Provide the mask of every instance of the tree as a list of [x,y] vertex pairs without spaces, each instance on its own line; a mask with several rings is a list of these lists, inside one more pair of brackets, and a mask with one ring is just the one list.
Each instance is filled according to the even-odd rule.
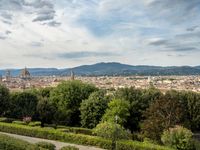
[[94,128],[100,121],[108,106],[109,99],[105,95],[105,91],[99,90],[101,91],[97,91],[91,94],[88,99],[82,102],[81,105],[80,109],[81,113],[81,121],[82,127],[90,128]]
[[187,116],[189,127],[192,131],[200,131],[200,95],[199,93],[189,92],[184,93],[186,94],[187,101],[185,109],[187,112]]
[[9,91],[5,86],[1,85],[0,86],[0,116],[3,116],[7,113],[9,105]]
[[22,119],[24,117],[33,117],[33,116],[36,112],[36,110],[38,99],[36,95],[32,93],[26,91],[24,92],[20,92],[12,93],[11,96],[12,108],[11,117],[16,118]]
[[52,123],[53,118],[54,120],[54,115],[56,112],[56,107],[51,103],[47,97],[41,97],[37,105],[37,111],[39,115],[39,119],[41,120],[41,127],[44,127],[44,123]]
[[160,137],[163,131],[164,130],[174,126],[174,125],[183,123],[184,117],[185,116],[184,107],[183,105],[176,96],[177,93],[174,91],[169,91],[162,97],[157,100],[153,101],[149,108],[148,108],[144,114],[146,118],[143,123],[142,126],[142,130],[145,136],[153,140],[160,142]]
[[104,121],[111,122],[115,122],[115,116],[118,116],[118,123],[122,125],[123,127],[124,125],[127,121],[128,116],[130,115],[129,110],[129,103],[126,101],[119,99],[113,99],[113,100],[109,102],[108,107],[108,108],[102,119],[103,123]]
[[89,95],[93,92],[97,90],[98,89],[94,86],[89,84],[83,83],[82,82],[77,80],[72,80],[74,81],[67,81],[63,82],[60,84],[54,89],[52,91],[50,95],[50,98],[52,102],[56,107],[57,109],[56,114],[57,116],[55,121],[58,123],[67,125],[72,126],[79,126],[80,124],[80,110],[79,110],[81,102],[84,100],[88,99]]
[[45,97],[49,98],[50,96],[50,94],[53,89],[52,87],[45,87],[47,88],[43,88],[39,89],[39,94],[43,97]]
[[119,99],[122,99],[129,102],[130,103],[129,110],[130,116],[128,116],[127,122],[125,125],[125,127],[132,131],[130,132],[139,131],[140,129],[140,122],[145,119],[143,115],[143,112],[149,107],[150,103],[156,99],[157,99],[163,94],[159,91],[161,90],[156,89],[153,87],[150,88],[145,90],[139,89],[133,88],[135,87],[131,87],[129,88],[122,88],[117,90],[115,94],[115,97]]

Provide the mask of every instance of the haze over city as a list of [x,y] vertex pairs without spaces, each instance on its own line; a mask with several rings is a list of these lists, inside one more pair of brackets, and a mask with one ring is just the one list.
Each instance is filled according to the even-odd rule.
[[77,0],[0,0],[0,64],[0,68],[23,68],[24,66],[31,67],[50,67],[67,68],[87,64],[91,64],[99,62],[119,62],[134,65],[148,65],[175,66],[190,65],[195,66],[200,64],[199,59],[200,53],[199,49],[200,43],[200,0],[142,0]]

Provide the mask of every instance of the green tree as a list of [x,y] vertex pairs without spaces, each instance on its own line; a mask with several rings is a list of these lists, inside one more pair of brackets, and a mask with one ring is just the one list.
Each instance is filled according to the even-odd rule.
[[5,86],[1,85],[0,86],[0,116],[3,116],[7,113],[9,105],[9,91]]
[[75,80],[73,81],[67,81],[63,82],[60,84],[55,88],[53,90],[50,95],[50,98],[53,103],[57,108],[56,115],[57,116],[55,122],[71,126],[79,126],[80,124],[80,110],[79,110],[81,102],[84,100],[88,99],[89,95],[93,92],[97,90],[98,89],[94,86],[89,84],[83,83],[81,81]]
[[37,105],[37,111],[39,115],[39,118],[41,122],[41,127],[44,127],[44,123],[52,123],[53,118],[54,120],[54,115],[56,112],[56,108],[47,97],[41,97]]
[[150,88],[145,90],[139,89],[133,88],[135,87],[132,87],[128,88],[122,88],[117,90],[115,94],[115,97],[121,99],[128,101],[130,104],[129,111],[130,115],[127,120],[128,120],[125,126],[127,128],[132,131],[131,132],[135,131],[139,131],[140,129],[140,123],[143,119],[144,120],[143,112],[149,107],[150,103],[156,99],[157,99],[163,94],[159,91],[161,90],[156,89],[153,87]]
[[53,89],[52,87],[45,87],[47,88],[43,88],[39,89],[39,94],[43,97],[45,97],[49,98],[50,96],[50,94]]
[[105,91],[99,90],[101,91],[97,91],[91,94],[88,99],[82,102],[81,105],[80,109],[81,113],[81,121],[82,127],[90,128],[94,128],[100,121],[105,112],[106,108],[107,110],[109,100],[107,96],[105,96]]
[[36,110],[38,99],[36,95],[32,93],[26,91],[24,92],[20,92],[12,93],[11,96],[12,108],[11,117],[16,118],[22,119],[24,117],[33,117],[33,116],[36,112]]
[[108,107],[105,114],[104,115],[102,119],[103,123],[105,121],[109,122],[113,122],[117,121],[115,120],[116,118],[114,117],[118,116],[118,123],[122,125],[123,127],[124,125],[127,121],[128,116],[130,115],[129,110],[129,103],[126,101],[119,99],[113,99],[113,100],[109,102]]
[[146,118],[143,123],[142,126],[142,130],[145,136],[153,140],[160,142],[160,137],[163,131],[164,130],[174,126],[174,125],[183,123],[184,115],[185,117],[184,107],[182,103],[177,98],[176,94],[178,94],[174,91],[169,91],[162,97],[157,100],[153,101],[149,108],[148,108],[144,114]]
[[185,109],[187,113],[187,120],[188,118],[187,122],[189,122],[186,124],[189,124],[189,128],[193,131],[200,131],[200,95],[199,93],[189,92],[185,92],[187,100],[186,103],[186,105]]

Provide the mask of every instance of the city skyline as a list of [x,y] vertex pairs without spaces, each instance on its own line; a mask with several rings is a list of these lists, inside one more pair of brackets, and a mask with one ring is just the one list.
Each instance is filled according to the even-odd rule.
[[94,64],[100,62],[117,62],[134,65],[176,66],[188,65],[192,66],[196,66],[200,65],[199,57],[200,55],[200,1],[196,0],[164,0],[142,0],[138,1],[134,0],[86,0],[54,0],[0,0],[0,68],[24,68],[24,66],[31,67],[45,67],[68,68],[88,64]]

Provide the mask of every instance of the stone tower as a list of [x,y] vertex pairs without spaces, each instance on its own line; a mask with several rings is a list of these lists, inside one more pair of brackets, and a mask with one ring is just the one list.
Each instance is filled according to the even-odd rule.
[[11,80],[11,74],[10,70],[6,70],[5,75],[5,80],[6,82],[10,82]]

